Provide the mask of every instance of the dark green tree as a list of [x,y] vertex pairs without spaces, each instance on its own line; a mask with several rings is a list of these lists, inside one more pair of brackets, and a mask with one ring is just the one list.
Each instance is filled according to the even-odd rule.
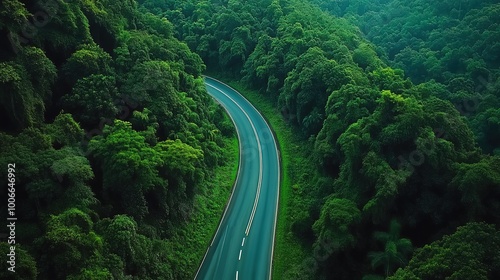
[[77,81],[70,94],[64,96],[62,100],[66,110],[74,115],[76,120],[84,127],[96,127],[101,119],[108,119],[110,120],[116,117],[119,111],[118,108],[122,106],[123,101],[119,99],[119,95],[114,77],[106,76],[99,74],[85,77]]
[[352,247],[356,244],[356,239],[352,232],[355,227],[361,222],[361,213],[353,201],[333,197],[328,199],[322,207],[321,213],[319,218],[313,225],[313,229],[317,237],[315,247],[320,247],[326,244],[329,248],[317,248],[321,250],[331,250],[325,253],[329,255],[347,248]]
[[80,79],[87,77],[91,75],[96,75],[100,74],[105,75],[109,75],[113,73],[111,66],[112,57],[96,44],[86,44],[80,46],[77,51],[72,54],[65,63],[62,68],[62,74],[66,83],[72,86]]
[[[27,252],[22,245],[17,244],[15,245],[9,244],[6,242],[0,242],[0,251],[3,256],[7,256],[0,266],[1,269],[0,276],[2,279],[23,280],[33,280],[37,279],[38,271],[35,260],[30,253]],[[9,263],[10,258],[7,254],[11,254],[10,246],[15,246],[15,264],[14,271],[10,271],[7,269],[11,267]]]
[[374,269],[382,266],[386,277],[390,275],[393,271],[399,267],[406,265],[407,261],[407,258],[413,249],[411,241],[405,238],[400,238],[400,224],[396,220],[392,220],[388,232],[374,232],[374,239],[380,242],[384,245],[384,250],[379,252],[371,252],[367,255],[371,260],[371,264]]
[[416,250],[411,260],[405,268],[398,269],[394,275],[388,278],[389,280],[404,279],[470,279],[471,277],[475,279],[493,279],[500,275],[500,258],[497,252],[500,245],[499,234],[493,225],[482,223],[469,223],[458,228],[453,234],[445,236],[443,238]]
[[93,223],[87,214],[75,208],[71,208],[58,215],[50,217],[47,223],[46,233],[35,241],[35,245],[39,255],[38,259],[41,265],[40,276],[44,278],[63,279],[70,275],[79,274],[81,270],[91,265],[96,258],[100,258],[103,248],[103,243],[102,238],[93,231]]
[[131,123],[116,120],[112,126],[105,126],[102,136],[98,136],[91,140],[89,144],[89,150],[98,162],[103,174],[103,187],[104,192],[107,197],[116,197],[119,199],[113,199],[113,203],[118,211],[122,211],[140,219],[144,218],[148,211],[147,203],[145,199],[145,193],[156,186],[163,186],[166,184],[165,180],[158,175],[158,168],[163,161],[157,151],[145,142],[145,138],[131,128]]

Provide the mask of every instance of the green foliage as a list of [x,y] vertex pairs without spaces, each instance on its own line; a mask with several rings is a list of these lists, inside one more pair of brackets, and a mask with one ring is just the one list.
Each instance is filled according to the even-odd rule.
[[[88,161],[77,148],[71,147],[81,139],[82,132],[70,116],[62,114],[57,118],[54,124],[46,125],[43,130],[35,129],[26,129],[16,137],[2,134],[2,165],[14,162],[18,164],[20,180],[16,186],[27,202],[23,210],[28,217],[33,217],[39,212],[62,210],[69,206],[86,208],[96,203],[95,197],[87,183],[93,176],[93,172]],[[64,144],[68,146],[55,150],[53,146],[59,147]],[[77,126],[65,126],[66,121]],[[58,142],[59,137],[64,137],[64,141]],[[75,138],[72,132],[77,134],[80,138]]]
[[159,36],[169,38],[173,36],[173,25],[165,18],[160,18],[156,16],[151,13],[143,13],[145,14],[141,14],[142,18],[141,20],[144,25],[144,27],[143,28],[147,30],[149,34],[154,34]]
[[[332,17],[306,2],[294,1],[256,1],[249,3],[210,1],[170,1],[159,3],[145,1],[145,7],[170,19],[176,28],[174,32],[202,57],[212,71],[242,81],[239,85],[254,88],[268,99],[256,98],[257,102],[269,102],[277,106],[271,115],[279,114],[306,143],[302,143],[310,160],[318,165],[293,164],[294,182],[287,185],[289,194],[281,205],[285,212],[286,226],[279,227],[278,239],[299,242],[305,250],[315,255],[325,238],[336,226],[324,226],[327,214],[333,212],[333,198],[352,202],[352,211],[345,211],[355,226],[344,233],[346,244],[317,265],[293,263],[289,272],[275,277],[292,278],[325,278],[348,279],[373,277],[368,257],[360,261],[359,255],[379,250],[373,255],[377,273],[387,275],[404,262],[406,241],[410,241],[418,246],[433,241],[438,234],[473,219],[497,220],[496,208],[493,197],[497,198],[496,170],[486,168],[486,161],[493,166],[497,162],[481,155],[477,142],[489,153],[494,154],[498,145],[495,112],[487,109],[498,107],[495,61],[493,37],[496,15],[490,14],[497,9],[488,1],[432,3],[420,0],[402,1],[319,1],[313,1],[338,17]],[[371,240],[374,231],[388,225],[391,219],[398,219],[404,228],[412,232],[400,243],[392,241],[379,247],[365,240]],[[276,250],[275,262],[288,261],[283,246]],[[485,188],[474,183],[480,175]],[[483,92],[479,97],[474,91]]]
[[[419,0],[349,1],[297,0],[221,1],[111,1],[55,1],[50,5],[37,5],[32,1],[5,0],[0,5],[0,28],[5,43],[0,51],[0,111],[4,121],[0,127],[0,164],[17,163],[18,194],[25,203],[19,210],[25,224],[20,241],[36,263],[26,262],[26,277],[55,279],[190,279],[201,245],[190,217],[218,216],[199,203],[199,196],[217,194],[220,186],[209,185],[214,169],[225,161],[223,135],[233,135],[232,123],[206,93],[201,76],[207,67],[233,78],[267,96],[253,100],[266,105],[268,117],[280,124],[280,136],[286,168],[275,252],[276,278],[377,279],[376,273],[388,276],[396,267],[404,264],[411,244],[423,247],[406,268],[396,271],[397,279],[441,278],[462,279],[498,276],[498,260],[480,255],[494,255],[496,230],[481,224],[466,225],[492,244],[476,244],[478,255],[461,241],[450,247],[432,244],[442,234],[471,221],[499,222],[498,121],[499,90],[498,4],[493,1],[443,1],[436,3]],[[28,39],[17,42],[13,54],[5,34],[26,36],[23,27],[39,9],[50,15],[45,25],[37,27]],[[405,240],[392,222],[394,218],[401,222]],[[182,253],[185,243],[194,244],[185,257]],[[435,263],[427,264],[428,256],[440,256]],[[467,252],[463,258],[449,252]],[[314,264],[304,261],[309,253]],[[391,234],[377,232],[388,227]],[[453,258],[461,265],[447,264]],[[459,238],[469,241],[471,234]]]
[[382,1],[355,1],[332,3],[328,1],[313,0],[323,8],[338,16],[347,15],[356,18],[355,22],[363,32],[378,48],[378,53],[387,54],[390,64],[394,67],[400,68],[415,82],[439,82],[446,86],[450,92],[438,97],[451,101],[461,113],[470,117],[481,148],[488,153],[492,153],[498,146],[495,136],[495,123],[487,120],[487,116],[498,107],[498,96],[495,92],[494,85],[500,74],[498,70],[499,58],[497,53],[499,33],[497,29],[499,5],[494,1],[448,1],[436,3],[420,0],[402,1],[398,0]]
[[500,186],[500,170],[497,168],[500,162],[500,158],[497,156],[492,157],[488,156],[483,158],[478,162],[469,164],[465,163],[455,164],[456,174],[450,184],[458,189],[461,194],[461,201],[466,208],[468,214],[472,220],[477,220],[480,218],[485,218],[494,217],[494,221],[499,221],[499,216],[496,210],[500,205],[491,197],[496,197],[500,194],[498,186]]
[[339,89],[342,84],[354,83],[349,72],[344,69],[333,60],[329,60],[324,56],[324,52],[320,49],[316,47],[310,49],[298,58],[295,69],[290,72],[285,80],[283,91],[280,97],[283,101],[285,107],[293,117],[290,118],[297,124],[302,124],[307,134],[316,134],[320,129],[323,118],[327,95],[326,93]]
[[371,264],[374,269],[381,266],[384,268],[385,276],[389,276],[397,267],[404,266],[407,262],[407,256],[412,252],[412,242],[408,239],[399,237],[400,231],[400,224],[396,220],[392,220],[390,224],[389,232],[375,232],[374,237],[376,240],[383,243],[385,248],[383,252],[372,252],[368,253],[368,256],[371,260]]
[[[34,120],[40,118],[43,110],[42,107],[41,100],[33,98],[34,94],[34,90],[30,83],[26,83],[28,76],[24,67],[14,63],[7,63],[3,62],[0,64],[1,98],[1,103],[8,117],[10,122],[15,123],[15,127],[25,127],[33,124]],[[17,103],[21,105],[16,106]]]
[[77,209],[72,208],[56,216],[51,216],[48,221],[45,235],[35,241],[35,245],[41,254],[39,258],[40,263],[43,264],[40,273],[44,278],[53,275],[55,279],[63,279],[69,275],[76,274],[82,269],[90,265],[94,259],[99,257],[102,252],[103,243],[101,238],[92,230],[93,224],[88,215]]
[[90,188],[83,182],[87,182],[94,178],[94,174],[88,161],[85,157],[77,155],[72,156],[68,156],[62,159],[54,161],[53,165],[51,167],[51,171],[53,172],[60,182],[67,186],[67,189],[63,197],[64,205],[86,209],[97,204],[98,200],[94,198],[94,194]]
[[72,114],[68,114],[60,113],[55,119],[53,123],[46,126],[47,133],[51,138],[51,142],[55,145],[66,145],[70,146],[79,144],[83,137],[83,131],[80,126],[73,118]]
[[[40,278],[47,279],[175,279],[191,277],[194,266],[172,266],[172,247],[181,248],[187,241],[183,239],[167,242],[175,230],[190,221],[190,215],[205,215],[208,210],[195,208],[195,195],[204,195],[210,187],[215,194],[222,186],[207,183],[213,179],[216,168],[227,159],[221,148],[226,144],[220,131],[227,135],[235,134],[232,125],[206,93],[201,74],[205,69],[203,62],[186,44],[174,38],[174,26],[163,16],[158,16],[141,9],[136,1],[123,0],[119,1],[10,1],[0,3],[0,29],[3,42],[0,52],[0,111],[4,121],[0,127],[0,164],[16,163],[16,199],[26,202],[15,209],[20,219],[18,239],[20,244],[31,244],[18,248],[18,276],[24,279]],[[117,224],[122,223],[125,216],[134,227],[130,232],[128,253],[118,252],[128,248],[120,242],[120,248],[113,247],[115,240],[112,235],[125,232]],[[242,29],[240,37],[250,36],[251,31]],[[204,252],[204,244],[191,251]],[[113,217],[120,217],[106,229]],[[199,261],[191,256],[189,262]],[[213,223],[206,227],[211,232]]]
[[[127,275],[133,275],[145,279],[155,279],[159,278],[168,279],[173,279],[171,269],[169,265],[168,254],[170,250],[166,246],[165,242],[160,240],[153,240],[143,235],[138,232],[138,226],[134,219],[125,215],[118,215],[110,219],[103,219],[97,226],[106,244],[105,251],[112,256],[115,256],[122,260],[124,265],[123,272]],[[155,251],[155,255],[150,253]],[[119,275],[112,275],[116,277]]]
[[315,138],[315,153],[321,166],[325,168],[325,172],[330,174],[331,170],[328,167],[339,162],[339,151],[335,146],[340,135],[352,124],[365,117],[369,116],[376,109],[376,101],[380,95],[380,92],[363,86],[345,85],[340,89],[332,92],[329,97],[325,108],[325,112],[328,116],[324,122],[322,128]]
[[97,279],[110,280],[114,279],[112,274],[106,269],[100,268],[92,268],[90,269],[83,269],[80,273],[80,274],[68,276],[67,280],[88,280]]
[[[15,270],[14,272],[7,270],[10,268],[10,264],[7,262],[10,261],[10,257],[5,257],[5,261],[0,265],[1,270],[0,275],[1,279],[24,280],[33,280],[37,279],[38,271],[35,260],[31,254],[24,249],[24,246],[20,246],[19,244],[15,244]],[[6,256],[11,253],[11,245],[6,242],[0,242],[0,251],[3,256]]]
[[48,18],[46,22],[42,23],[40,28],[36,28],[35,35],[32,40],[35,44],[42,46],[46,49],[58,50],[66,59],[76,49],[83,44],[89,44],[93,41],[88,20],[79,6],[80,1],[76,2],[56,0],[54,1],[40,2],[39,7],[31,7],[36,12],[41,11],[45,12]]
[[346,199],[333,198],[329,198],[325,203],[322,208],[321,214],[318,220],[314,223],[312,227],[317,236],[316,244],[315,246],[320,247],[324,244],[328,244],[329,248],[333,253],[347,248],[355,244],[355,238],[351,233],[353,226],[356,226],[361,220],[361,213],[354,202]]
[[353,61],[357,64],[364,69],[369,68],[367,67],[373,68],[377,68],[380,66],[381,62],[373,48],[371,47],[367,44],[360,44],[360,45],[353,53]]
[[477,279],[491,279],[499,275],[500,271],[500,259],[497,253],[500,245],[499,234],[493,225],[482,223],[469,223],[464,226],[458,228],[454,233],[421,248],[417,250],[407,266],[403,269],[399,269],[393,276],[388,278],[392,280],[399,279],[470,279],[470,277]]
[[42,50],[34,47],[29,47],[22,50],[16,60],[5,62],[0,62],[1,66],[0,75],[0,92],[1,94],[0,103],[6,112],[10,122],[14,123],[16,127],[21,128],[42,123],[44,119],[45,103],[49,101],[52,94],[51,87],[56,77],[56,70],[54,65],[45,55]]
[[76,119],[82,126],[89,127],[97,125],[101,118],[108,119],[114,118],[118,113],[117,103],[118,97],[118,91],[116,87],[115,77],[100,75],[91,75],[78,80],[73,88],[72,93],[63,97],[64,108],[73,114],[78,119]]
[[[137,223],[131,218],[124,215],[114,216],[104,230],[103,237],[114,241],[108,243],[109,249],[110,252],[117,255],[124,260],[135,258],[135,250],[137,246],[135,236],[137,233]],[[108,223],[105,219],[102,223]]]
[[105,193],[110,196],[118,197],[117,202],[120,210],[141,220],[148,213],[147,204],[144,193],[158,186],[162,188],[166,187],[166,181],[158,175],[158,166],[163,162],[157,151],[148,145],[145,141],[144,137],[132,129],[131,124],[123,121],[116,120],[114,125],[105,127],[102,135],[91,140],[89,144],[89,150],[99,162],[104,176],[103,185]]
[[372,72],[369,76],[374,85],[375,85],[381,90],[389,90],[393,92],[398,94],[402,93],[406,89],[407,89],[411,86],[411,82],[408,80],[404,80],[403,76],[403,72],[400,70],[395,70],[391,68],[385,68],[381,69],[378,69]]
[[30,14],[23,3],[17,0],[7,0],[2,2],[0,5],[0,29],[8,29],[14,32],[20,32],[23,26],[27,21]]
[[51,87],[57,77],[56,68],[50,59],[47,58],[43,50],[35,47],[27,47],[22,50],[19,56],[19,61],[25,68],[30,78],[31,83],[38,95],[42,98],[45,103],[50,99],[52,94]]
[[155,147],[162,155],[163,160],[167,166],[168,172],[173,173],[179,174],[182,176],[190,175],[188,176],[194,177],[194,173],[197,167],[201,162],[203,158],[203,154],[201,150],[192,147],[182,142],[178,139],[174,141],[170,140],[163,142],[158,143]]
[[112,69],[110,65],[112,60],[110,55],[97,45],[93,44],[81,45],[78,50],[71,55],[71,56],[62,67],[62,75],[67,83],[72,86],[80,79],[93,75],[101,74],[106,75],[112,74]]
[[479,144],[483,149],[486,153],[490,153],[498,155],[500,154],[500,143],[498,143],[498,139],[500,139],[499,130],[500,132],[500,111],[496,108],[490,108],[480,113],[471,121],[471,125],[476,133],[476,138]]

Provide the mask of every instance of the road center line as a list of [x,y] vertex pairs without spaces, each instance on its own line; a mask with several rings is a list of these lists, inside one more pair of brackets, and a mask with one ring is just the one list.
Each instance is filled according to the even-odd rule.
[[207,83],[206,85],[218,91],[224,95],[234,103],[244,114],[250,123],[256,139],[258,145],[259,155],[259,174],[258,185],[254,203],[248,224],[245,233],[247,237],[252,225],[259,199],[262,184],[263,164],[262,148],[258,134],[254,124],[251,119],[247,113],[234,99],[217,87]]
[[244,236],[242,242],[241,246],[243,247],[245,242],[245,238]]
[[[239,107],[249,120],[255,135],[256,130],[254,125],[248,115],[236,101],[220,89],[215,86],[208,84],[207,79],[213,80],[227,87],[245,100],[255,111],[263,119],[264,119],[262,115],[249,101],[236,90],[226,84],[211,77],[203,76],[205,80],[205,86],[208,86],[220,92],[227,97],[238,107]],[[278,167],[278,192],[276,196],[276,204],[274,216],[274,221],[272,243],[270,255],[271,255],[271,260],[269,263],[269,271],[268,276],[270,280],[272,275],[272,268],[274,252],[275,239],[279,199],[279,191],[281,171]],[[263,165],[262,167],[263,156],[260,141],[256,134],[257,142],[259,146],[260,165],[259,184],[257,191],[256,198],[250,219],[245,234],[248,236],[252,223],[258,201],[258,198],[260,194],[260,190],[262,183]],[[272,137],[276,151],[276,156],[279,168],[280,165],[280,155],[276,139],[274,135]],[[223,220],[226,213],[227,207],[226,208],[223,217],[210,246],[212,246],[214,240],[218,233]],[[225,108],[236,127],[237,132],[238,128],[227,108]],[[206,256],[208,254],[210,247],[209,247],[200,267],[197,273],[197,275],[202,266]],[[264,120],[264,122],[269,131],[272,131],[268,123]],[[245,240],[245,236],[242,241],[242,247],[244,246]],[[231,193],[231,196],[227,206],[229,206],[233,193]],[[238,280],[238,271],[236,271],[236,280]],[[240,145],[240,154],[242,151]],[[240,136],[238,132],[238,140]],[[241,156],[240,158],[240,164],[241,162]],[[238,171],[238,177],[240,172]]]
[[241,260],[242,249],[240,249],[239,256],[239,260]]

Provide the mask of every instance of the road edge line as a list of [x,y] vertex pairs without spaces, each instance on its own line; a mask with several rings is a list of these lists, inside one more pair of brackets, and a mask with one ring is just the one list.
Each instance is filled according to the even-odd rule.
[[[257,141],[259,154],[259,176],[257,189],[249,221],[245,230],[245,235],[248,236],[250,231],[259,201],[261,189],[262,189],[263,169],[263,155],[261,142],[256,128],[254,123],[248,114],[234,98],[230,96],[217,86],[211,85],[207,85],[218,91],[224,95],[230,100],[241,110],[248,120],[251,126]],[[234,92],[241,96],[243,96],[239,92],[231,88]],[[258,115],[263,119],[265,124],[266,123],[264,118],[262,118],[262,115]],[[254,106],[250,106],[255,110],[256,110]],[[244,100],[251,105],[245,98]],[[221,84],[225,85],[224,83],[220,82]],[[271,131],[269,127],[267,128]]]
[[250,101],[237,90],[223,82],[215,78],[207,76],[202,76],[214,80],[226,86],[236,92],[240,94],[257,112],[264,120],[269,129],[272,133],[274,143],[276,148],[279,166],[278,171],[279,169],[278,184],[277,201],[275,215],[273,232],[273,236],[271,256],[271,260],[269,272],[269,280],[273,279],[272,278],[272,268],[274,256],[274,252],[277,220],[278,216],[279,202],[281,187],[282,165],[280,149],[279,141],[276,140],[275,132],[269,124],[268,120],[262,115]]
[[[239,152],[238,168],[237,175],[233,184],[230,197],[226,204],[223,214],[220,220],[216,231],[213,235],[210,243],[195,275],[194,279],[197,278],[203,264],[209,251],[213,244],[215,238],[220,229],[221,226],[227,211],[233,196],[240,174],[242,158],[242,147],[240,135],[238,128],[233,118],[222,104],[221,104],[213,97],[207,92],[207,94],[218,104],[226,111],[226,113],[230,118],[235,128],[238,140]],[[203,81],[204,86],[206,86],[204,80],[206,78],[210,78],[210,77],[202,75]]]

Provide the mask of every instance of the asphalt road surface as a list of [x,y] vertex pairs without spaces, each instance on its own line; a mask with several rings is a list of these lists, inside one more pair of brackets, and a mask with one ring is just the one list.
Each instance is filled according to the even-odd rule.
[[195,277],[200,280],[239,280],[265,280],[271,278],[271,271],[279,192],[280,176],[280,166],[277,145],[269,126],[261,115],[248,101],[232,88],[212,78],[205,77],[205,83],[208,93],[219,103],[224,107],[232,119],[237,129],[240,146],[240,161],[238,173],[233,191],[218,228]]

